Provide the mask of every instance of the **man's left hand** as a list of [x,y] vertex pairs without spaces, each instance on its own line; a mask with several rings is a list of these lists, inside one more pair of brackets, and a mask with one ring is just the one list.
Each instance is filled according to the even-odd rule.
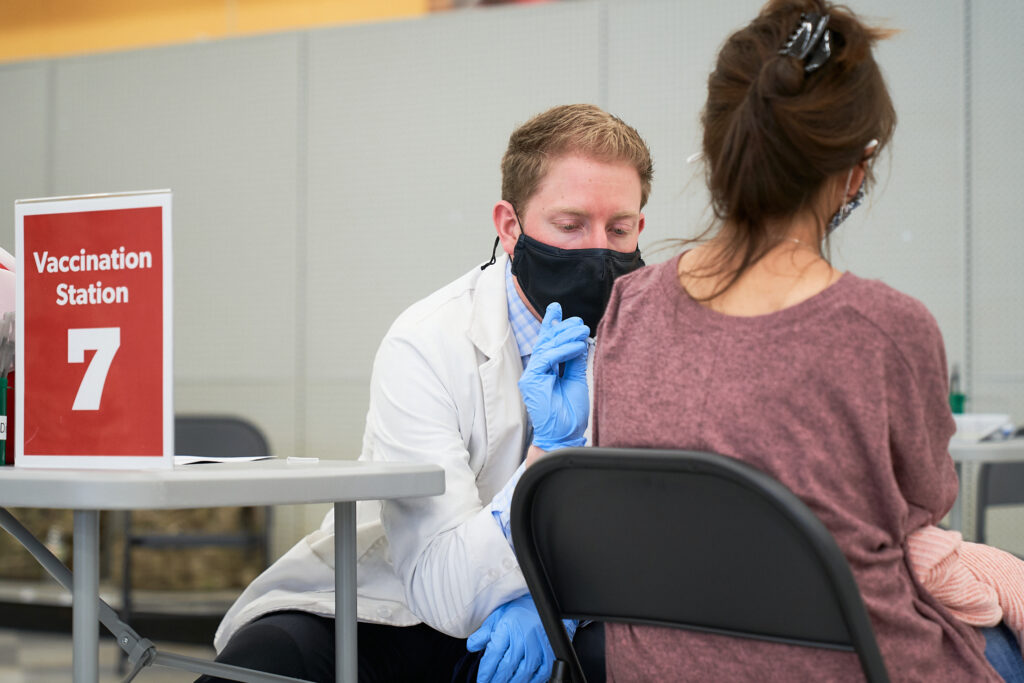
[[550,677],[554,656],[531,596],[525,595],[495,609],[480,628],[470,636],[467,642],[467,649],[472,652],[485,650],[479,664],[477,683],[541,683]]

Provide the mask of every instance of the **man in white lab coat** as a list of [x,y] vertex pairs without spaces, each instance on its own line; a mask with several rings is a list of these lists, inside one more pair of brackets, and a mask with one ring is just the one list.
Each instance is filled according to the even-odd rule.
[[[653,171],[649,149],[634,129],[593,105],[566,105],[543,112],[514,131],[502,161],[502,196],[492,213],[502,254],[416,303],[400,315],[386,335],[376,355],[361,459],[439,464],[445,470],[446,492],[441,496],[359,504],[358,558],[359,676],[361,681],[468,680],[487,682],[547,680],[552,655],[511,545],[508,514],[513,489],[525,466],[551,449],[585,443],[589,406],[586,373],[588,346],[616,276],[642,266],[638,246]],[[308,535],[251,584],[225,616],[214,641],[221,661],[313,680],[334,680],[333,514],[328,514],[321,528]],[[584,627],[576,635],[597,680],[603,680],[603,641],[600,626]]]

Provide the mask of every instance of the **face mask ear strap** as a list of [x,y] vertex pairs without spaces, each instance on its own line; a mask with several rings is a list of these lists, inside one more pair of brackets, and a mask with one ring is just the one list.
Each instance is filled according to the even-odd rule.
[[[481,266],[481,270],[483,270],[490,266],[495,264],[496,260],[496,251],[500,241],[500,235],[495,240],[492,250],[492,254],[490,259],[488,262]],[[514,206],[510,203],[520,228],[522,234],[526,235],[523,226],[524,225],[517,212]]]
[[519,216],[517,211],[514,205],[512,207],[521,231],[521,234],[525,235],[525,227],[523,222]]
[[495,264],[496,260],[496,249],[500,242],[500,237],[496,237],[494,243],[492,250],[492,254],[490,260],[486,263],[481,266],[480,269],[483,270],[490,266]]

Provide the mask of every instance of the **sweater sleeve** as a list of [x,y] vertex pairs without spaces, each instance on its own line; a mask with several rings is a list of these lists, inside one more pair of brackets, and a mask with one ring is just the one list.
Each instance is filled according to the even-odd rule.
[[888,413],[890,448],[894,475],[908,507],[907,530],[912,531],[926,525],[938,523],[950,509],[957,495],[958,485],[954,464],[948,450],[949,441],[955,431],[955,425],[948,402],[948,381],[944,345],[937,323],[924,306],[915,300],[905,297],[888,327],[895,351],[887,362],[886,401]]
[[1024,561],[1008,552],[987,545],[962,541],[960,533],[926,525],[908,537],[908,548],[911,564],[918,579],[927,590],[955,616],[962,621],[973,626],[993,626],[1002,621],[1013,631],[1019,642],[1024,642]]
[[924,588],[959,620],[976,627],[996,625],[1004,618],[998,594],[990,581],[982,580],[963,562],[962,549],[965,545],[960,533],[933,526],[925,526],[910,534],[907,540],[908,556],[915,575]]
[[1019,643],[1024,643],[1024,561],[1008,552],[983,544],[964,542],[959,552],[965,565],[978,581],[985,584],[994,590],[1006,624],[1014,633]]

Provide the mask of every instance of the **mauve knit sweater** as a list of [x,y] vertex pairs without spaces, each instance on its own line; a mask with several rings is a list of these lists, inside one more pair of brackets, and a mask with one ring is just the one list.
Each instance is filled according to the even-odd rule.
[[[796,305],[771,314],[752,317],[726,316],[696,303],[679,284],[676,275],[678,257],[619,278],[598,330],[595,361],[594,444],[605,447],[681,448],[710,451],[736,457],[776,477],[806,503],[832,533],[853,569],[892,681],[1000,681],[984,657],[984,638],[977,630],[958,621],[920,586],[907,562],[906,539],[911,532],[942,519],[957,495],[957,479],[947,446],[955,427],[949,408],[944,346],[935,320],[921,303],[883,284],[846,273],[828,289]],[[856,655],[655,627],[607,624],[606,641],[608,681],[863,681]]]

